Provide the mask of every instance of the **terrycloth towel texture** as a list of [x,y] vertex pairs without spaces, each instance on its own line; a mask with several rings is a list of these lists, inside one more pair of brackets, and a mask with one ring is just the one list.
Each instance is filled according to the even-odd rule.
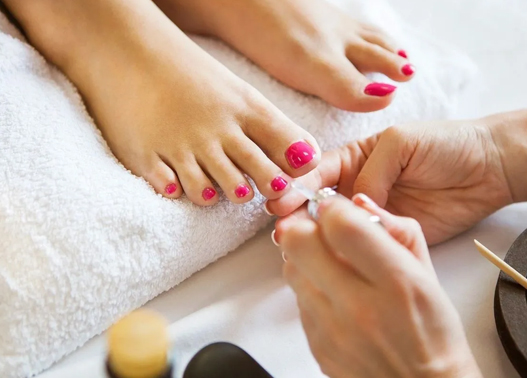
[[[259,195],[250,203],[243,206],[232,205],[225,200],[213,208],[198,208],[185,199],[170,201],[156,195],[146,182],[132,175],[116,161],[84,107],[80,97],[69,81],[34,50],[4,16],[0,14],[0,376],[5,378],[29,376],[42,370],[104,330],[118,318],[172,287],[241,244],[270,220],[262,211],[263,198]],[[296,122],[311,132],[325,149],[371,134],[395,123],[447,117],[459,93],[475,68],[467,58],[438,43],[402,26],[401,22],[383,1],[363,0],[353,4],[340,0],[343,5],[349,6],[355,16],[383,27],[408,50],[417,69],[417,76],[411,83],[400,84],[394,103],[386,110],[370,114],[353,114],[331,108],[320,100],[303,95],[281,85],[244,58],[219,42],[202,38],[193,39],[232,70],[257,88]],[[377,80],[388,81],[380,75]]]

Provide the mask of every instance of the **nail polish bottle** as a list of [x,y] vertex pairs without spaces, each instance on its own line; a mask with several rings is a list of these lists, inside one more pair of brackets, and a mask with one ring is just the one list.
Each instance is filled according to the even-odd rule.
[[109,378],[172,378],[173,364],[169,357],[169,339],[167,331],[167,323],[163,317],[150,310],[140,309],[126,316],[109,329],[107,342],[108,346],[108,353],[106,363],[106,370]]

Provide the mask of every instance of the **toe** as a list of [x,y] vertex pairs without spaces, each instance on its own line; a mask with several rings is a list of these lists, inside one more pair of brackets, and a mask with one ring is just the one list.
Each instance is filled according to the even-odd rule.
[[397,48],[397,44],[383,32],[376,28],[371,26],[369,26],[364,28],[363,32],[360,33],[360,36],[364,41],[380,46],[389,51],[397,54],[400,50],[406,56],[406,52]]
[[175,166],[181,185],[187,197],[195,204],[201,206],[208,206],[216,204],[219,199],[219,197],[214,186],[197,161],[193,158],[183,162],[176,163]]
[[291,178],[269,159],[259,147],[245,135],[241,135],[240,137],[232,139],[224,145],[225,152],[232,161],[254,181],[260,193],[269,199],[278,199],[290,189]]
[[222,189],[227,198],[234,203],[240,204],[250,201],[254,196],[254,191],[246,178],[239,169],[222,150],[221,150],[216,153],[210,153],[204,154],[202,160],[200,163],[214,179]]
[[150,183],[156,192],[168,198],[177,198],[181,196],[183,192],[178,179],[173,169],[170,167],[162,160],[157,156],[151,163],[151,164],[144,169],[141,176]]
[[390,51],[383,47],[377,44],[366,42],[358,44],[353,44],[348,47],[346,54],[348,58],[361,73],[379,72],[384,74],[393,80],[402,82],[410,80],[414,76],[415,70],[414,66],[406,59],[394,52]]
[[[307,132],[293,122],[271,104],[269,103],[265,108],[260,106],[260,111],[256,111],[252,116],[247,118],[243,126],[246,135],[262,150],[264,154],[284,172],[291,177],[298,177],[307,173],[316,167],[320,161],[321,151],[315,139]],[[276,174],[280,173],[268,166],[266,175]],[[265,181],[271,178],[270,176],[262,177],[262,187]],[[254,160],[261,161],[263,160],[255,155]],[[252,149],[244,151],[248,153]],[[264,193],[269,191],[264,189]],[[257,106],[252,109],[258,109]]]
[[322,67],[320,83],[321,97],[332,105],[344,110],[359,112],[367,112],[376,111],[385,108],[391,103],[395,94],[396,87],[392,85],[384,83],[373,83],[369,80],[344,56],[336,55],[331,60],[327,60]]

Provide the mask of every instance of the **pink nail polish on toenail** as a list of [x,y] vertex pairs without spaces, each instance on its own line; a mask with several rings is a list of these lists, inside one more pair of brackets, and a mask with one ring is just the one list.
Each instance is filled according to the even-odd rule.
[[292,168],[297,169],[303,166],[311,161],[315,157],[316,153],[314,149],[307,143],[303,141],[299,141],[294,143],[290,145],[285,154],[287,160]]
[[284,190],[287,187],[288,183],[285,179],[280,176],[277,176],[272,180],[271,185],[272,189],[276,192]]
[[408,58],[407,54],[405,50],[400,50],[396,53],[400,56],[404,58]]
[[404,75],[406,76],[410,76],[414,74],[415,70],[414,66],[410,64],[407,64],[403,66],[401,70]]
[[397,87],[394,86],[389,84],[383,83],[371,83],[366,86],[364,90],[364,93],[368,95],[374,96],[381,97],[388,95],[395,91]]
[[244,184],[240,184],[236,187],[235,192],[235,194],[238,198],[242,198],[246,196],[250,193],[250,190],[248,186]]
[[177,185],[174,183],[169,183],[165,188],[165,193],[170,195],[170,194],[174,193],[177,189]]
[[206,201],[211,199],[216,195],[216,191],[212,188],[210,187],[206,187],[202,192],[202,196]]

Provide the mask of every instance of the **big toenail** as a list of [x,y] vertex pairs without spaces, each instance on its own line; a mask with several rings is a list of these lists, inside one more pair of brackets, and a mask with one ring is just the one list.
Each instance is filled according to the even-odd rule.
[[284,190],[287,187],[288,183],[285,179],[280,176],[277,176],[272,180],[271,185],[272,189],[276,192]]
[[396,87],[392,85],[384,83],[372,83],[368,85],[364,88],[364,93],[368,95],[381,97],[390,94],[395,91]]
[[169,183],[165,188],[165,193],[170,195],[170,194],[174,193],[177,189],[177,185],[174,183]]
[[316,153],[314,149],[307,143],[303,141],[299,141],[294,143],[290,145],[285,154],[287,160],[292,168],[297,169],[303,166],[311,161],[315,157]]
[[400,56],[404,58],[408,58],[407,54],[405,50],[400,50],[396,53]]
[[404,75],[406,76],[410,76],[414,74],[415,70],[414,66],[410,64],[407,64],[403,66],[401,70]]
[[202,196],[206,201],[211,199],[216,195],[216,191],[212,188],[210,187],[206,187],[202,192]]
[[238,198],[242,198],[246,196],[250,193],[250,190],[248,186],[244,184],[240,184],[236,187],[235,192],[235,194]]

